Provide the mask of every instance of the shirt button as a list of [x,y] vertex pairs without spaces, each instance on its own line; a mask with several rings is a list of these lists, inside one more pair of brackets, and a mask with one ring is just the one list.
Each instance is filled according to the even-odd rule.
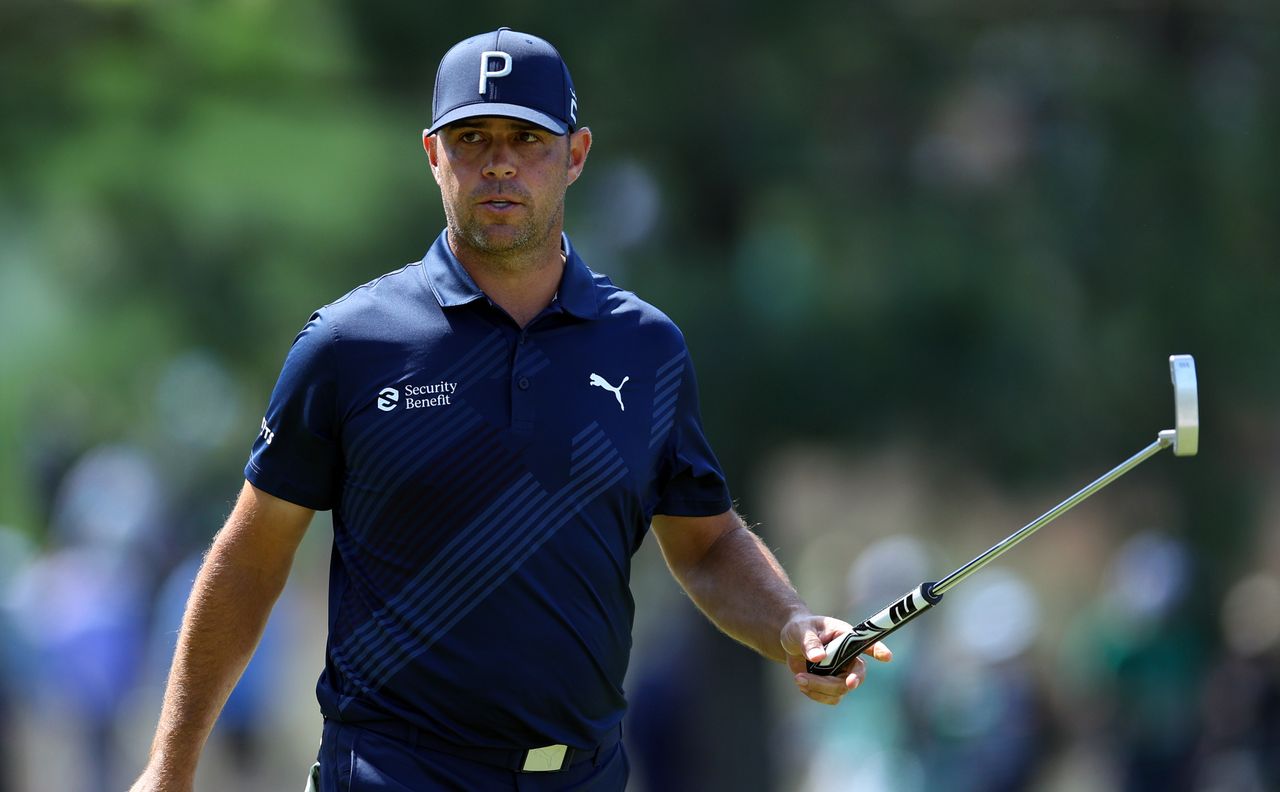
[[517,383],[519,389],[523,390],[527,390],[530,386],[530,380],[526,377],[521,377]]

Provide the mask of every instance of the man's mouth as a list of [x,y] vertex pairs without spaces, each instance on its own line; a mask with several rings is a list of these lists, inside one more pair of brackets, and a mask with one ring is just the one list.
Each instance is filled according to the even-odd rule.
[[499,198],[493,198],[482,201],[479,205],[497,210],[505,210],[517,206],[521,206],[520,202]]

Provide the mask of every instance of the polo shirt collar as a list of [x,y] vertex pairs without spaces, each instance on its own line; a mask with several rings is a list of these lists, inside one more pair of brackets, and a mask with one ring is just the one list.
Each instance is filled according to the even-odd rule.
[[[421,261],[431,289],[440,305],[446,308],[468,304],[485,296],[450,248],[447,241],[447,231],[443,231]],[[566,312],[578,318],[587,319],[597,318],[599,314],[594,276],[573,248],[566,234],[562,234],[561,244],[566,260],[561,282],[555,299]]]
[[573,248],[566,234],[562,234],[562,246],[566,259],[565,267],[557,297],[565,311],[576,317],[584,319],[596,319],[599,315],[596,286],[594,276]]
[[453,253],[447,242],[447,231],[443,231],[437,238],[422,260],[423,270],[427,277],[428,283],[440,305],[445,308],[465,305],[485,296]]

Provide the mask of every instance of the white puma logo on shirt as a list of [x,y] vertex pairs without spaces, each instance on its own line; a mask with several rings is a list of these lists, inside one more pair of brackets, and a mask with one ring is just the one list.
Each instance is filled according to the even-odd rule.
[[591,386],[597,386],[612,392],[615,396],[622,411],[626,411],[621,394],[621,389],[630,378],[626,375],[617,387],[611,386],[604,378],[597,374],[591,373],[589,382]]

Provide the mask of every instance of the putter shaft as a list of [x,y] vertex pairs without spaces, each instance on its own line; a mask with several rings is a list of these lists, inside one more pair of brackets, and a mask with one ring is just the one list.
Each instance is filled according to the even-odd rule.
[[1157,439],[1145,448],[1092,482],[1035,520],[1004,539],[933,585],[932,593],[941,596],[990,562],[1006,552],[1031,535],[1150,457],[1172,444],[1171,433],[1161,432]]

